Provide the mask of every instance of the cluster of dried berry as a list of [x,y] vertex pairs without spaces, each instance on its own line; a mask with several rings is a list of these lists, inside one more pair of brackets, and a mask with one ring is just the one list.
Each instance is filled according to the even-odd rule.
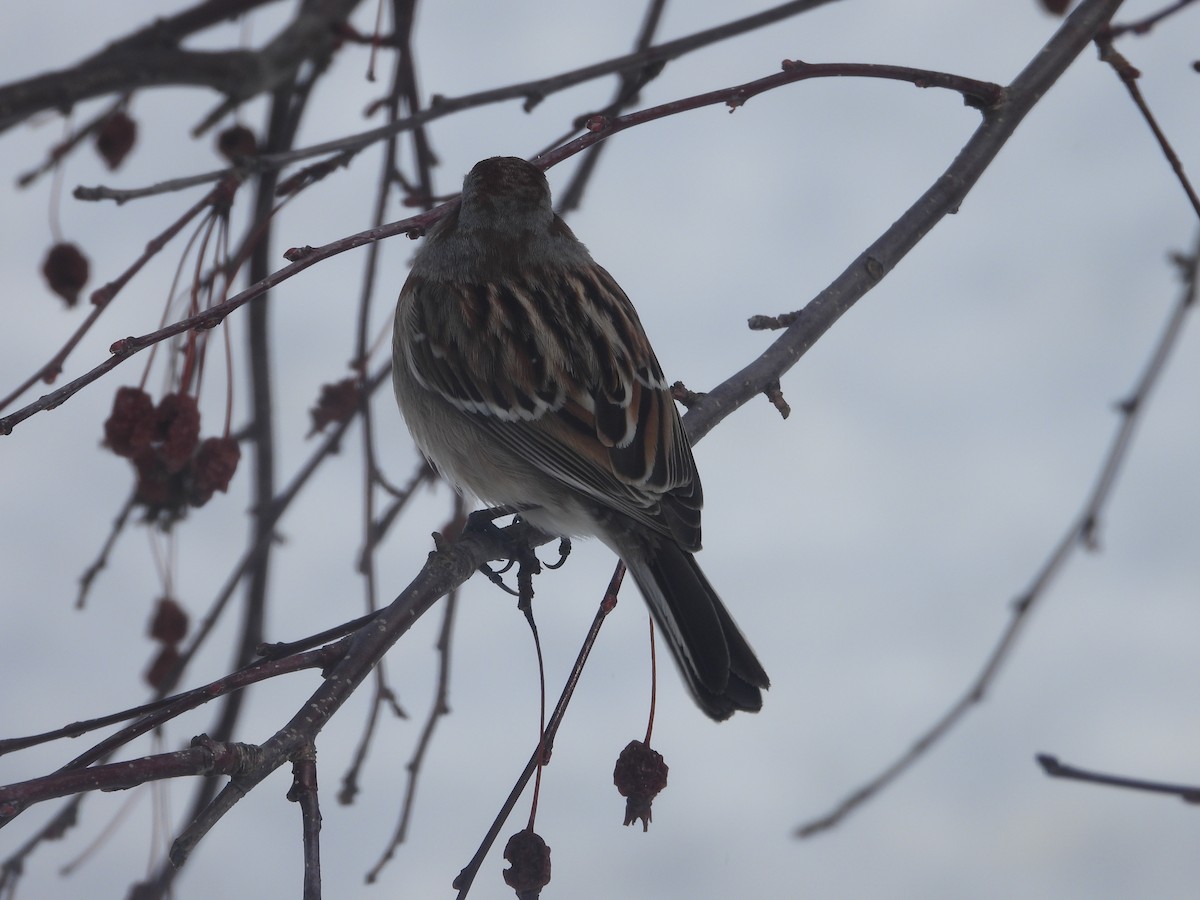
[[358,410],[362,396],[362,383],[356,378],[351,377],[335,383],[323,385],[317,404],[310,411],[312,426],[309,437],[322,431],[330,423],[344,423],[350,420]]
[[167,525],[184,517],[188,507],[202,507],[217,491],[226,492],[241,455],[236,439],[228,437],[200,439],[200,415],[194,396],[176,393],[165,395],[156,406],[149,394],[140,388],[124,387],[118,390],[111,413],[105,424],[105,444],[115,453],[130,460],[137,475],[136,502],[145,508],[147,519]]

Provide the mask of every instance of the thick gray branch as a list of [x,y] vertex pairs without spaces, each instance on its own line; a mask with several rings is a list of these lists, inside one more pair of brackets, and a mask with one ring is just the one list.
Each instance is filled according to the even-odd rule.
[[786,373],[834,323],[885,276],[944,216],[958,211],[961,203],[1027,114],[1113,16],[1123,0],[1094,0],[1082,3],[1043,48],[1005,90],[1005,99],[984,112],[984,121],[938,180],[825,289],[809,302],[788,329],[755,360],[695,403],[684,420],[694,443],[737,408],[764,391]]
[[52,109],[67,113],[77,101],[154,86],[203,86],[221,92],[233,106],[284,83],[304,61],[323,66],[333,51],[336,39],[334,25],[344,22],[361,0],[318,0],[302,5],[295,18],[262,49],[204,52],[181,49],[177,42],[191,32],[266,2],[262,0],[224,0],[202,5],[170,19],[162,20],[114,43],[75,66],[46,73],[0,87],[0,133],[39,112]]

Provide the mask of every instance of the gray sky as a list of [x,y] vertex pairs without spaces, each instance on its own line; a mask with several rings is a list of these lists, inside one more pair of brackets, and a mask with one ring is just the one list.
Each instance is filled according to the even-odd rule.
[[[707,500],[702,564],[773,676],[763,712],[714,726],[691,705],[673,669],[662,667],[654,742],[672,768],[649,834],[625,828],[610,771],[621,746],[644,731],[645,613],[632,589],[606,625],[546,771],[537,828],[554,850],[549,897],[1175,897],[1200,880],[1195,810],[1176,800],[1045,780],[1032,757],[1046,751],[1085,767],[1196,784],[1196,634],[1200,632],[1199,338],[1193,322],[1155,395],[1101,529],[1102,553],[1078,556],[1053,586],[985,704],[902,781],[831,833],[800,844],[789,836],[895,758],[967,687],[1008,619],[1008,610],[1079,509],[1118,421],[1113,407],[1132,387],[1181,288],[1166,255],[1194,241],[1195,217],[1115,76],[1087,51],[1028,118],[962,206],[799,362],[782,383],[793,413],[786,422],[763,400],[738,412],[696,449]],[[800,83],[757,98],[732,115],[712,107],[615,136],[572,228],[632,296],[668,374],[701,391],[745,365],[772,337],[743,327],[748,315],[797,309],[824,286],[943,172],[979,120],[953,93],[844,79]],[[141,356],[56,411],[32,418],[0,443],[2,736],[32,733],[138,702],[151,646],[141,633],[160,584],[145,531],[126,533],[82,614],[72,610],[77,576],[93,558],[129,486],[125,462],[97,449],[113,389],[141,378]],[[537,738],[536,674],[528,631],[509,599],[477,578],[463,594],[455,640],[451,705],[423,774],[411,839],[373,889],[361,883],[391,835],[410,751],[433,692],[435,613],[387,657],[390,676],[413,718],[380,729],[356,806],[338,807],[334,795],[366,711],[366,693],[340,712],[320,741],[326,896],[451,896],[449,883],[469,858]],[[1007,83],[1057,27],[1033,2],[844,2],[672,63],[642,95],[643,107],[772,74],[782,60],[902,63]],[[641,2],[463,3],[423,6],[417,28],[422,90],[453,96],[556,72],[627,51],[641,19]],[[284,520],[268,632],[288,640],[360,614],[358,437]],[[43,288],[38,269],[49,242],[47,180],[22,193],[11,185],[61,134],[61,121],[49,117],[0,136],[2,253],[10,318],[0,337],[4,391],[38,367],[79,320]],[[306,412],[322,384],[346,375],[363,255],[354,252],[305,272],[274,295],[283,479],[308,455]],[[255,791],[202,843],[180,883],[179,897],[299,895],[299,820],[282,771]],[[439,189],[448,193],[479,157],[534,153],[612,93],[611,79],[549,98],[528,116],[515,101],[435,123]],[[151,0],[102,7],[61,1],[6,9],[0,81],[71,62],[159,12]],[[145,790],[112,842],[70,879],[56,875],[130,795],[90,797],[80,829],[32,858],[23,897],[119,896],[147,865],[152,799]],[[134,101],[142,139],[122,171],[111,175],[86,151],[66,166],[64,195],[76,184],[140,185],[217,166],[210,142],[181,137],[216,101],[204,92],[154,91]],[[1141,86],[1187,168],[1197,169],[1195,10],[1120,46],[1144,74]],[[552,692],[562,683],[613,564],[604,547],[586,544],[538,585],[537,609]],[[113,277],[200,192],[116,206],[61,203],[62,230],[92,257],[94,284]],[[249,475],[244,468],[231,491],[187,522],[175,549],[175,593],[200,616],[241,548]],[[371,154],[297,200],[278,230],[277,248],[326,242],[369,226],[378,156]],[[113,339],[155,329],[183,243],[177,241],[129,287],[68,363],[69,378],[102,360]],[[315,102],[301,144],[368,127],[361,112],[384,87],[364,81],[365,52],[347,49]],[[396,594],[421,564],[448,505],[442,488],[405,520],[378,557],[383,595]],[[317,684],[304,674],[253,692],[239,739],[265,740]],[[376,418],[389,475],[403,481],[417,459],[389,395],[379,394]],[[0,758],[0,781],[34,777],[83,750],[81,742]],[[667,40],[726,20],[727,3],[670,5],[660,35]],[[384,328],[413,246],[401,238],[387,243],[375,324]],[[472,896],[507,897],[498,851],[487,861]],[[3,857],[54,809],[49,803],[0,833]],[[218,641],[197,661],[189,686],[223,673],[229,657]],[[214,365],[204,387],[207,424],[222,415],[222,372]],[[168,728],[168,749],[210,726],[204,711]],[[275,9],[254,18],[253,41],[273,33]],[[191,793],[175,785],[169,813],[180,816]],[[230,319],[239,368],[245,316]],[[1147,14],[1159,4],[1128,2],[1123,19]],[[549,173],[553,188],[566,184],[571,162]],[[257,127],[263,107],[252,103],[242,118]],[[503,833],[522,826],[524,801]],[[213,45],[237,42],[233,25]]]

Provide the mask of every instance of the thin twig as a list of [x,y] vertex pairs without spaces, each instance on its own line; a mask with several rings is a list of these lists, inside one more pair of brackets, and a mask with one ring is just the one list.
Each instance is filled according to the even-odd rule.
[[1181,161],[1146,102],[1137,83],[1140,73],[1113,45],[1113,32],[1107,31],[1096,36],[1096,43],[1099,49],[1100,59],[1110,65],[1124,84],[1131,98],[1151,130],[1163,153],[1180,183],[1196,214],[1200,217],[1200,199],[1186,175]]
[[[196,653],[203,647],[224,610],[260,552],[260,543],[274,539],[274,530],[265,528],[258,535],[256,540],[247,546],[214,599],[187,647],[181,653],[179,662],[164,680],[163,691],[171,690]],[[354,419],[339,422],[325,437],[321,444],[308,458],[284,489],[271,500],[269,506],[276,525],[325,460],[337,452]],[[390,365],[383,365],[364,386],[364,393],[371,394],[390,378]]]
[[[621,56],[548,77],[452,98],[436,96],[431,105],[393,123],[341,138],[281,154],[265,154],[245,163],[253,171],[282,167],[307,159],[333,154],[353,154],[390,136],[466,110],[514,99],[523,99],[530,108],[549,95],[601,77],[675,59],[702,48],[803,13],[836,0],[791,0],[778,6],[635,53]],[[128,200],[214,181],[231,173],[231,169],[222,169],[137,189],[82,188],[75,191],[76,199],[105,199]]]
[[[89,788],[84,782],[81,789],[77,774],[95,769],[93,763],[107,757],[115,749],[191,710],[265,680],[308,669],[327,667],[344,655],[346,644],[339,642],[276,660],[260,660],[206,685],[132,709],[77,723],[49,732],[22,738],[8,739],[0,742],[0,754],[41,744],[64,737],[74,737],[111,724],[136,717],[134,722],[63,765],[53,774],[37,780],[37,788],[29,788],[30,782],[14,785],[0,786],[0,826],[5,825],[31,804]],[[74,785],[66,790],[63,785]]]
[[[370,395],[364,392],[359,396],[359,414],[363,425],[361,478],[362,486],[362,545],[356,569],[362,577],[365,608],[372,613],[379,608],[375,552],[378,540],[388,529],[376,527],[376,492],[381,486]],[[382,711],[387,705],[399,714],[403,712],[388,681],[385,661],[381,660],[373,675],[374,687],[367,719],[351,766],[342,778],[339,800],[343,803],[351,802],[357,791],[358,773],[363,766]],[[354,364],[361,378],[365,379],[370,355],[370,322],[380,255],[380,243],[372,243],[367,250],[357,309]],[[392,9],[397,22],[397,40],[403,42],[403,47],[395,56],[390,90],[384,104],[388,122],[396,121],[404,85],[413,76],[408,38],[412,28],[414,0],[403,0],[408,12],[398,7],[402,0],[397,0]],[[394,183],[393,176],[397,163],[398,136],[394,135],[383,144],[372,223],[377,226],[384,224]],[[407,497],[392,503],[392,509],[399,510],[405,504]],[[382,17],[383,5],[380,1],[378,14]]]
[[430,748],[436,728],[442,717],[449,713],[449,689],[452,636],[459,595],[456,588],[447,597],[436,647],[439,659],[437,680],[433,701],[413,752],[406,765],[407,780],[398,823],[385,851],[366,875],[366,883],[375,883],[379,874],[394,856],[397,849],[407,838],[408,829],[415,806],[416,791],[422,766]]
[[[579,207],[586,187],[598,164],[606,143],[598,143],[583,155],[569,182],[560,193],[557,205],[558,214],[565,216]],[[612,99],[608,105],[596,112],[607,117],[615,116],[623,109],[637,102],[641,89],[662,71],[662,64],[653,64],[638,70],[626,70],[622,72]],[[650,0],[634,45],[634,53],[642,53],[650,47],[660,22],[667,0]],[[576,123],[574,131],[583,126]],[[582,117],[585,122],[591,115]]]
[[1130,33],[1141,35],[1147,34],[1161,21],[1193,4],[1197,0],[1177,0],[1156,13],[1147,16],[1140,20],[1124,24],[1113,25],[1109,34],[1115,37]]
[[[1022,118],[1114,10],[1119,0],[1085,0],[1016,83],[1022,89],[987,110],[983,124],[940,181],[809,307],[813,311],[798,320],[754,363],[699,400],[688,417],[692,438],[697,440],[726,416],[762,391],[772,378],[778,379],[837,318],[882,278],[929,229],[959,204]],[[471,533],[434,554],[410,587],[354,638],[348,651],[330,671],[327,679],[282,729],[262,746],[259,764],[238,777],[198,815],[176,844],[171,858],[181,864],[197,841],[251,789],[313,739],[406,629],[444,594],[470,577],[483,561],[502,557],[505,545]],[[282,280],[277,273],[262,282],[258,294]],[[233,309],[225,303],[218,313],[209,312],[214,323]],[[177,333],[197,324],[176,323]],[[16,424],[10,419],[0,420],[0,428]],[[229,301],[250,299],[246,291]],[[530,765],[542,757],[540,745]],[[409,220],[397,232],[416,226]],[[745,93],[729,99],[744,103]],[[556,725],[553,715],[547,733]]]
[[1121,776],[1117,776],[1079,768],[1062,763],[1054,756],[1046,754],[1038,754],[1035,758],[1047,776],[1124,788],[1153,793],[1163,793],[1175,795],[1189,804],[1200,804],[1200,786],[1173,784]]
[[550,540],[522,522],[504,528],[504,534],[475,530],[464,533],[457,541],[431,553],[421,571],[401,594],[349,640],[351,644],[342,659],[328,669],[326,679],[283,727],[263,744],[261,762],[251,770],[232,780],[177,838],[171,852],[171,865],[182,866],[192,849],[215,824],[268,775],[285,762],[307,741],[314,739],[388,651],[424,613],[451,590],[465,582],[486,560],[506,558],[511,544]]
[[[909,82],[924,87],[940,87],[956,91],[987,109],[993,109],[1003,96],[997,85],[951,75],[905,67],[850,64],[805,64],[788,61],[781,73],[743,84],[668,103],[616,118],[595,121],[590,132],[536,160],[545,169],[618,132],[662,118],[716,104],[738,108],[753,96],[796,82],[819,77],[843,77],[851,74]],[[149,334],[123,339],[112,344],[110,358],[57,390],[0,419],[0,435],[10,434],[15,426],[36,413],[56,407],[139,351],[190,329],[214,327],[236,309],[317,262],[370,243],[402,233],[419,233],[449,213],[458,204],[456,199],[427,212],[386,225],[374,227],[316,248],[306,247],[288,251],[291,264],[259,280],[230,299]],[[993,155],[1011,131],[1001,128],[984,144]],[[981,161],[980,173],[990,160],[990,156]],[[911,235],[910,247],[922,235]],[[962,196],[969,187],[968,183],[959,190]],[[1003,123],[1008,117],[992,116]],[[1010,115],[1015,107],[1004,107]]]
[[1036,606],[1044,599],[1051,584],[1078,548],[1093,546],[1098,521],[1112,493],[1118,471],[1128,456],[1129,447],[1149,395],[1161,376],[1171,352],[1178,342],[1187,313],[1195,306],[1197,261],[1200,257],[1199,244],[1185,274],[1186,287],[1171,314],[1130,399],[1119,405],[1122,421],[1102,462],[1098,476],[1079,514],[1069,526],[1021,596],[1013,603],[1009,622],[979,673],[961,697],[898,758],[881,772],[854,791],[829,812],[798,827],[795,836],[805,838],[833,828],[858,807],[887,787],[914,764],[938,741],[951,731],[969,711],[982,701],[994,682],[1002,665],[1007,661],[1018,638]]
[[1005,91],[1003,101],[984,112],[984,120],[939,179],[875,241],[805,307],[801,315],[754,361],[701,398],[684,418],[690,433],[699,438],[786,373],[829,328],[866,293],[875,287],[941,219],[959,209],[971,189],[1025,117],[1119,7],[1123,0],[1084,0]]
[[107,537],[96,559],[84,570],[79,580],[79,590],[75,605],[76,610],[84,608],[88,594],[95,579],[107,565],[108,559],[127,523],[136,501],[137,493],[135,488],[128,497],[112,523]]
[[603,596],[557,703],[528,762],[513,787],[472,858],[455,879],[452,886],[458,891],[457,900],[464,900],[483,862],[532,776],[550,755],[555,738],[605,618],[616,606],[623,568],[619,566]]
[[110,357],[77,378],[0,420],[0,435],[10,435],[13,428],[36,413],[56,408],[75,394],[142,350],[189,330],[215,327],[231,313],[250,301],[263,295],[279,284],[320,261],[366,244],[399,234],[422,230],[445,214],[450,204],[379,228],[370,229],[317,248],[308,247],[289,251],[293,262],[258,281],[226,300],[191,316],[139,337],[129,337],[116,341],[110,349]]
[[95,133],[116,112],[125,108],[129,101],[130,94],[126,93],[121,95],[87,123],[72,132],[60,142],[52,146],[43,161],[36,167],[20,175],[17,179],[17,186],[21,188],[27,187],[43,174],[55,168],[88,137]]
[[145,264],[164,248],[195,216],[216,204],[230,201],[238,183],[222,181],[162,232],[149,240],[142,254],[116,278],[92,292],[91,299],[92,308],[85,319],[57,352],[41,367],[9,394],[0,400],[0,411],[6,407],[39,381],[52,383],[60,373],[67,358],[119,292]]

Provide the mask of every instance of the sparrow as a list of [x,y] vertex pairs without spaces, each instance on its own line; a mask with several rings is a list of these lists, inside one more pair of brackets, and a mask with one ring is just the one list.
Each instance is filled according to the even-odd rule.
[[519,158],[497,157],[478,162],[465,177],[459,206],[429,229],[398,299],[394,324],[393,379],[398,404],[416,444],[435,468],[458,489],[487,503],[514,507],[532,524],[556,536],[596,536],[622,559],[642,593],[698,707],[715,720],[760,709],[769,676],[692,555],[701,548],[702,488],[687,436],[664,374],[629,298],[553,210],[549,186],[541,168]]

